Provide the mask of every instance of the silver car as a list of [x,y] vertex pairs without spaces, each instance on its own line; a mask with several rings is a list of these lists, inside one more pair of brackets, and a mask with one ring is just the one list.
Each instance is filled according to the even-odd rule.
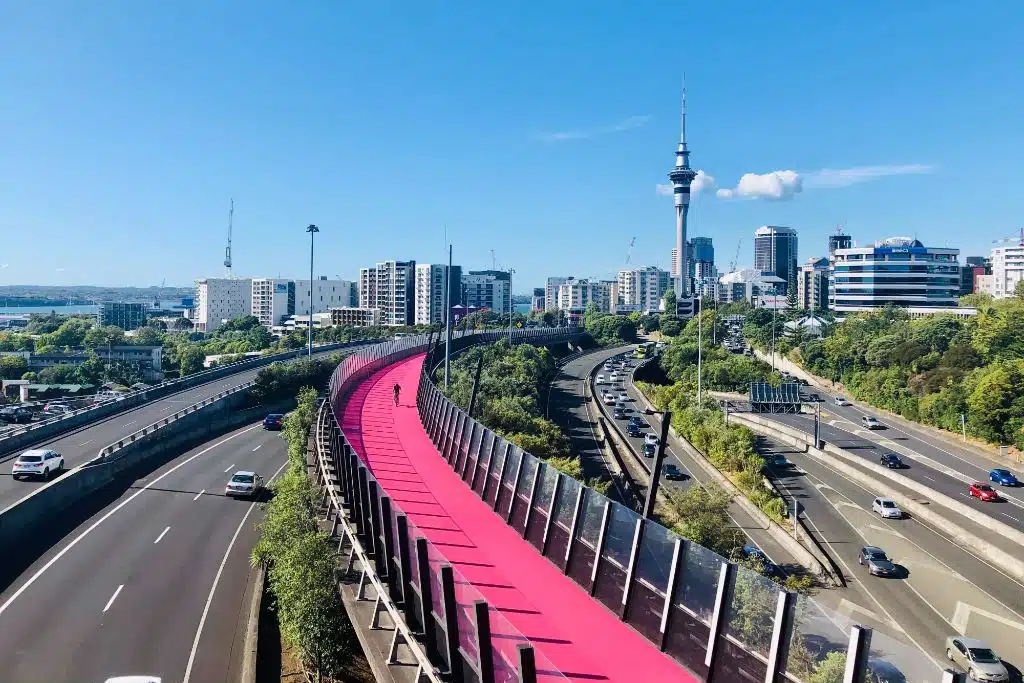
[[237,471],[225,487],[225,496],[232,497],[236,496],[243,497],[256,497],[262,490],[264,485],[262,477],[254,472],[250,471]]
[[946,638],[946,654],[948,658],[966,670],[970,679],[974,681],[991,681],[1000,682],[1009,680],[1007,669],[987,644],[980,640],[961,636]]

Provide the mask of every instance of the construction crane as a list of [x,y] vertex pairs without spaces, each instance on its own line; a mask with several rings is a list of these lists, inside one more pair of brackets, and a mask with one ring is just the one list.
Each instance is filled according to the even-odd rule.
[[226,276],[231,279],[232,276],[232,256],[231,249],[232,241],[233,219],[234,206],[233,205],[233,197],[230,202],[227,244],[225,251],[224,265],[226,269]]
[[632,237],[630,241],[625,262],[626,265],[629,265],[631,261],[631,253],[635,243],[636,237]]
[[730,272],[735,272],[737,269],[738,261],[743,238],[741,236],[737,244],[736,251],[734,257],[730,263]]

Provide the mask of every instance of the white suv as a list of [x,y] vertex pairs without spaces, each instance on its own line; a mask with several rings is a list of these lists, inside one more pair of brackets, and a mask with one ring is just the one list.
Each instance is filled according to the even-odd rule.
[[63,456],[50,449],[33,449],[23,452],[15,461],[12,468],[12,477],[16,479],[35,476],[47,479],[64,469],[64,461]]
[[884,518],[889,519],[902,519],[903,513],[893,500],[879,497],[874,499],[872,506],[872,511]]

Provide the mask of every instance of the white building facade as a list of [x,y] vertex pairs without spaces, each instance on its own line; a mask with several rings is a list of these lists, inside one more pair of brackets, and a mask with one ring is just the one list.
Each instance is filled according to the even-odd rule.
[[486,270],[484,271],[471,271],[462,278],[465,297],[464,304],[471,308],[488,308],[493,312],[499,314],[507,314],[509,310],[509,304],[511,279],[509,272],[496,270]]
[[[446,299],[448,292],[448,273],[449,267],[445,264],[417,264],[415,271],[415,311],[414,316],[415,324],[420,325],[440,324],[445,321]],[[462,287],[461,266],[451,266],[451,305],[461,304]]]
[[373,267],[361,268],[358,292],[358,307],[376,309],[380,311],[382,324],[388,326],[410,326],[414,324],[415,316],[415,289],[416,265],[415,261],[387,261],[378,263]]
[[252,282],[251,278],[209,278],[196,281],[196,304],[192,320],[195,331],[208,333],[219,329],[225,321],[251,314]]
[[999,246],[991,249],[991,261],[992,267],[991,282],[985,282],[987,292],[996,298],[1007,298],[1015,295],[1018,284],[1024,280],[1024,239],[1020,244]]
[[653,266],[649,267],[621,270],[617,274],[617,297],[616,305],[621,304],[624,310],[648,312],[659,310],[662,298],[670,286],[670,274],[666,271]]
[[618,285],[617,281],[595,281],[584,279],[571,279],[570,281],[560,285],[558,290],[557,301],[558,309],[571,313],[584,313],[591,303],[596,304],[600,312],[615,313]]
[[545,310],[556,310],[560,309],[558,301],[560,286],[575,279],[570,276],[555,276],[547,278],[544,297],[544,302]]
[[356,305],[355,292],[355,285],[352,281],[322,278],[313,280],[312,301],[312,312],[310,308],[310,280],[256,278],[252,280],[251,305],[251,314],[259,319],[261,324],[269,328],[281,325],[289,316],[322,313],[334,307],[350,307]]

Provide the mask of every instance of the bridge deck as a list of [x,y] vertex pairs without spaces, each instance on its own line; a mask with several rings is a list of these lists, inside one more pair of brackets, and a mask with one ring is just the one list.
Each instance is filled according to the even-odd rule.
[[[357,388],[345,407],[342,422],[345,433],[389,495],[403,508],[411,521],[500,615],[532,641],[537,651],[568,679],[626,682],[687,682],[697,680],[591,597],[528,544],[472,492],[444,462],[420,423],[415,404],[415,395],[424,356],[418,355],[381,370]],[[544,676],[544,663],[538,655],[538,674],[543,681],[560,678],[553,671]],[[392,388],[397,383],[402,386],[400,406],[393,405]]]

